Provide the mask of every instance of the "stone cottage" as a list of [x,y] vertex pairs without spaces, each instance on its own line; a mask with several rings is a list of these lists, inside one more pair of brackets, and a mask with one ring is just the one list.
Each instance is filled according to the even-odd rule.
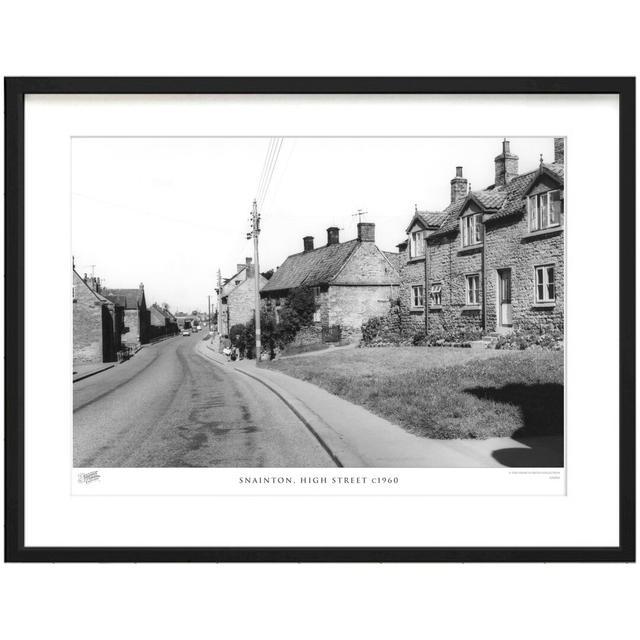
[[405,257],[401,273],[403,283],[402,298],[415,329],[425,328],[425,319],[429,332],[454,331],[473,329],[488,333],[504,333],[520,327],[564,328],[564,138],[556,138],[554,162],[540,162],[538,167],[523,173],[519,171],[518,156],[511,152],[509,140],[503,141],[502,152],[495,159],[495,183],[479,191],[469,191],[460,166],[451,182],[451,201],[442,212],[416,212],[407,230],[407,241],[398,246]]
[[[218,329],[221,335],[228,335],[230,328],[237,324],[245,324],[252,318],[255,312],[255,268],[250,257],[246,257],[245,264],[239,263],[235,274],[221,282],[216,290],[218,297]],[[268,281],[260,273],[259,278],[259,287],[261,291]]]
[[400,275],[389,257],[375,245],[375,224],[360,222],[357,227],[357,238],[340,244],[338,227],[327,228],[327,245],[314,249],[314,239],[310,236],[303,238],[303,251],[289,256],[263,288],[261,294],[266,305],[274,309],[276,317],[284,299],[290,290],[300,287],[313,287],[317,308],[314,318],[315,325],[323,328],[325,337],[336,331],[344,336],[361,331],[362,322],[372,317],[382,315],[389,311],[390,301],[399,295]]
[[73,308],[73,364],[90,364],[116,361],[118,352],[121,347],[121,332],[123,327],[124,311],[122,307],[108,299],[100,293],[100,279],[94,278],[81,277],[73,268],[72,300]]
[[177,334],[179,330],[176,318],[166,309],[155,303],[149,308],[150,320],[150,339]]
[[141,283],[137,289],[105,289],[103,293],[109,300],[124,308],[124,329],[122,339],[123,344],[130,347],[135,348],[140,345],[148,343],[150,338],[150,314],[147,308],[145,298],[144,285]]

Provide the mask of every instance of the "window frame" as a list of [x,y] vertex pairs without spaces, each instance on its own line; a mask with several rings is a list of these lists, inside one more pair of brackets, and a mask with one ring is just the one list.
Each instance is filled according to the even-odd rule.
[[[527,210],[528,226],[529,232],[533,233],[561,227],[564,221],[564,205],[562,203],[557,222],[551,223],[552,208],[551,194],[558,193],[560,202],[564,203],[563,193],[565,189],[552,189],[535,194],[527,196]],[[540,226],[540,198],[544,197],[545,203],[545,224]],[[532,205],[535,201],[535,216]]]
[[[429,294],[429,305],[433,307],[442,307],[442,282],[434,282],[430,285]],[[436,302],[433,297],[433,296],[437,294],[439,301]],[[438,290],[434,291],[435,288],[438,288]]]
[[[466,274],[465,277],[465,305],[471,307],[479,307],[481,304],[481,280],[479,271],[474,273]],[[470,285],[470,281],[473,279],[477,280],[477,285],[474,290]],[[476,301],[472,301],[470,295],[472,291],[475,293],[475,297]]]
[[[424,284],[419,284],[417,285],[411,285],[411,309],[424,309]],[[419,298],[422,304],[415,304],[416,295],[415,294],[417,289],[421,290]]]
[[[534,267],[534,301],[536,305],[555,305],[557,298],[557,291],[555,281],[556,271],[556,267],[555,263],[548,263],[550,264],[536,265]],[[549,292],[549,287],[552,287],[553,296],[540,299],[538,295],[540,286],[543,286],[543,292],[547,297]],[[542,282],[539,282],[538,277],[539,271],[542,271],[543,275]],[[551,280],[549,278],[549,269],[553,271],[553,276]]]
[[[460,217],[460,225],[461,247],[464,248],[468,248],[482,245],[484,240],[484,231],[481,212],[473,212]],[[474,240],[469,242],[469,233],[473,236]]]
[[[410,258],[423,258],[425,254],[425,229],[417,229],[409,232],[409,248]],[[419,248],[417,248],[418,246],[417,238],[419,235],[420,239]]]

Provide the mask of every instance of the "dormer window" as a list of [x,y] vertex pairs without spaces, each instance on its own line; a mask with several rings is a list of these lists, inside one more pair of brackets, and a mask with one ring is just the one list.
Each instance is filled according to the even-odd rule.
[[481,218],[482,214],[480,213],[476,213],[462,217],[460,221],[460,228],[462,247],[467,247],[481,244],[483,240],[483,230]]
[[564,212],[564,203],[563,192],[560,190],[553,190],[533,195],[528,197],[528,215],[530,231],[536,231],[561,226]]
[[424,256],[424,252],[425,234],[424,230],[417,230],[410,233],[410,257],[420,257]]

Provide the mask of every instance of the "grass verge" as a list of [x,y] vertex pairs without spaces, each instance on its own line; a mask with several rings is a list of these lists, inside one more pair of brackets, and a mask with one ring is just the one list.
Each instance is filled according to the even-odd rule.
[[417,435],[443,439],[459,438],[524,437],[539,435],[562,435],[564,420],[564,379],[563,352],[540,351],[532,352],[517,352],[475,351],[441,348],[413,348],[409,347],[347,350],[310,358],[300,357],[268,363],[262,365],[315,384],[340,397],[360,405]]

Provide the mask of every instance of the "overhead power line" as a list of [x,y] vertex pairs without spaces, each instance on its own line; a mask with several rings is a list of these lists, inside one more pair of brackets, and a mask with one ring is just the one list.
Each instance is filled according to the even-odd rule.
[[257,200],[262,191],[266,178],[275,146],[275,139],[270,137],[269,141],[266,154],[256,192],[255,199]]
[[268,194],[269,189],[275,170],[280,152],[283,142],[283,138],[273,138],[271,141],[270,149],[265,160],[265,166],[266,170],[256,199],[259,208],[262,208]]

